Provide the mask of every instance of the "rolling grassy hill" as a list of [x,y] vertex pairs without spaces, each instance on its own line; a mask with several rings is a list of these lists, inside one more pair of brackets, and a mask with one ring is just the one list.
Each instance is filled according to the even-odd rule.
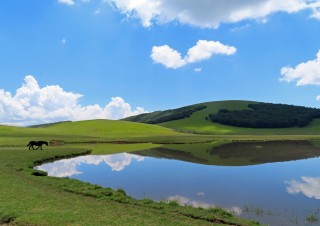
[[133,122],[109,120],[86,120],[88,121],[65,122],[47,125],[36,128],[7,126],[0,125],[0,142],[1,146],[19,146],[26,145],[27,142],[31,140],[62,140],[65,142],[77,142],[81,143],[86,142],[114,142],[118,141],[137,142],[169,143],[197,142],[208,141],[212,139],[210,137],[181,133],[169,128],[167,128],[157,125],[152,125]]
[[[204,109],[196,111],[188,117],[181,119],[164,122],[157,124],[165,127],[174,129],[180,131],[195,133],[207,134],[222,135],[316,135],[320,134],[320,119],[315,119],[305,127],[277,128],[278,129],[270,128],[259,129],[257,128],[249,128],[230,126],[212,122],[206,118],[209,114],[213,114],[217,113],[220,109],[235,110],[240,110],[249,109],[247,104],[256,104],[260,102],[249,101],[233,100],[228,101],[224,101],[208,102],[189,106],[187,107],[202,106],[207,106]],[[161,112],[157,112],[156,114],[152,113],[145,115],[150,121],[152,117],[159,117],[161,114]],[[174,109],[170,111],[165,111],[166,114],[174,114],[177,109]],[[124,120],[136,121],[134,117],[131,117]]]

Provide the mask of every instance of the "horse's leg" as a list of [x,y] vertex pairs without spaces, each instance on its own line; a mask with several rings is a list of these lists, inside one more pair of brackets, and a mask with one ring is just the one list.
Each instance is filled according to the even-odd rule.
[[43,151],[42,147],[42,143],[40,146],[41,151],[42,149]]
[[38,150],[40,146],[38,145],[39,146],[35,149]]
[[33,150],[35,150],[34,147],[34,145],[31,145]]

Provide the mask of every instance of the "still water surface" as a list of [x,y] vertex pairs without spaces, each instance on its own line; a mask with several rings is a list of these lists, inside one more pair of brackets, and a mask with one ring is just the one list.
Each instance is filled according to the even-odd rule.
[[[156,200],[177,200],[182,204],[200,207],[221,206],[242,217],[248,218],[272,225],[320,225],[320,150],[314,142],[267,142],[233,143],[221,145],[214,144],[192,145],[172,145],[164,148],[140,151],[133,154],[124,153],[111,155],[91,155],[56,161],[36,167],[40,170],[47,171],[49,176],[62,177],[68,177],[115,189],[123,188],[127,194],[138,199],[149,198]],[[311,216],[318,218],[318,222],[311,224],[307,219]]]

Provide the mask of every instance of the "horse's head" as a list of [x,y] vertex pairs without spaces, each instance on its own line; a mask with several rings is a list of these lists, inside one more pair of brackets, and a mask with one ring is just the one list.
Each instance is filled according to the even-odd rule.
[[45,143],[47,147],[48,146],[48,142],[44,142],[44,145]]

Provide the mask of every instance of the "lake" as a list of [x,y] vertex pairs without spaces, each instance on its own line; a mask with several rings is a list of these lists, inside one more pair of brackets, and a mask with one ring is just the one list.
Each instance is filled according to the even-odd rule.
[[82,156],[70,159],[66,159],[44,164],[35,168],[48,172],[48,176],[61,177],[68,177],[115,189],[123,188],[127,194],[137,199],[150,198],[154,200],[175,200],[184,205],[207,208],[213,206],[222,207],[241,217],[247,218],[271,225],[312,225],[312,221],[316,221],[313,225],[320,225],[320,143],[304,141],[273,141],[271,142],[250,142],[220,143],[185,145],[170,145],[155,149],[138,151],[134,153],[125,153],[109,155],[96,155]]

